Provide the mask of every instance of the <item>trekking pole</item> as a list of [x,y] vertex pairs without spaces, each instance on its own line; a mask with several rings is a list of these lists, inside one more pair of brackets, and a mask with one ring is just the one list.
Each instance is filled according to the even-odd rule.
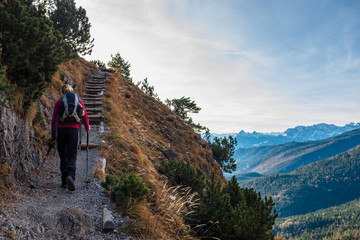
[[81,130],[82,124],[80,120],[79,127],[79,148],[80,155],[81,157],[81,152],[82,148],[81,150],[82,139]]
[[89,131],[87,131],[87,149],[86,164],[86,181],[84,182],[89,183],[90,183],[89,179],[88,178],[88,170],[89,154]]
[[51,143],[50,145],[49,143],[49,147],[42,163],[36,176],[33,182],[30,186],[31,189],[34,189],[35,187],[35,185],[37,181],[37,179],[42,169],[46,159],[49,154],[52,147]]
[[56,156],[56,152],[58,143],[58,124],[59,118],[57,115],[55,125],[55,139],[54,152],[54,156]]

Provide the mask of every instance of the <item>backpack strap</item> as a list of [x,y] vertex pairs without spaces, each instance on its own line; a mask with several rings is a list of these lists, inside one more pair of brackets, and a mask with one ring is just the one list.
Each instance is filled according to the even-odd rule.
[[68,103],[67,99],[66,94],[62,97],[62,102],[64,106],[64,111],[63,115],[58,119],[62,122],[64,122],[65,118],[69,115],[68,107]]
[[75,104],[74,105],[74,109],[72,113],[73,114],[69,114],[68,102],[67,95],[69,93],[67,93],[63,96],[62,101],[62,102],[64,106],[64,112],[62,116],[60,116],[60,122],[64,122],[64,121],[68,116],[70,117],[74,117],[77,123],[80,123],[81,121],[81,119],[79,115],[78,117],[77,110],[77,109],[80,103],[79,99],[76,93],[72,93],[74,94],[74,100]]

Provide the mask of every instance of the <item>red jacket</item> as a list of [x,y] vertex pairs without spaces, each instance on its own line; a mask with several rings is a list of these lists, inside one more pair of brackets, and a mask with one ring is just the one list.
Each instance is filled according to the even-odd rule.
[[[51,130],[52,138],[55,139],[55,127],[56,119],[58,114],[58,110],[61,103],[61,97],[55,104],[52,119]],[[81,119],[81,120],[85,127],[86,131],[89,131],[90,128],[87,113],[83,102],[79,97],[79,101],[82,106],[84,110],[84,115]],[[79,124],[77,123],[60,123],[59,121],[58,126],[58,128],[75,128],[79,129]]]

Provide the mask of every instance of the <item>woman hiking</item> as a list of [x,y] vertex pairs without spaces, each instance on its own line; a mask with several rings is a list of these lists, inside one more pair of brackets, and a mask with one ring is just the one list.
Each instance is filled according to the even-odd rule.
[[76,95],[73,89],[69,84],[65,84],[62,88],[63,97],[58,100],[55,104],[52,118],[51,131],[53,141],[57,140],[60,159],[61,181],[61,188],[67,188],[71,191],[75,191],[75,184],[76,166],[78,146],[80,134],[80,124],[84,124],[86,131],[90,131],[90,127],[88,118],[83,101]]

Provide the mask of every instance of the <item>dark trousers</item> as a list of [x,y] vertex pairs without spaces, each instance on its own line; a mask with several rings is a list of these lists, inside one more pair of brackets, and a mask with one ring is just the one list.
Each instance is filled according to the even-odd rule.
[[79,129],[73,128],[59,128],[58,131],[58,150],[60,158],[60,168],[62,175],[62,183],[65,183],[65,180],[67,176],[71,176],[75,181],[76,167],[77,156],[78,146],[78,137]]

